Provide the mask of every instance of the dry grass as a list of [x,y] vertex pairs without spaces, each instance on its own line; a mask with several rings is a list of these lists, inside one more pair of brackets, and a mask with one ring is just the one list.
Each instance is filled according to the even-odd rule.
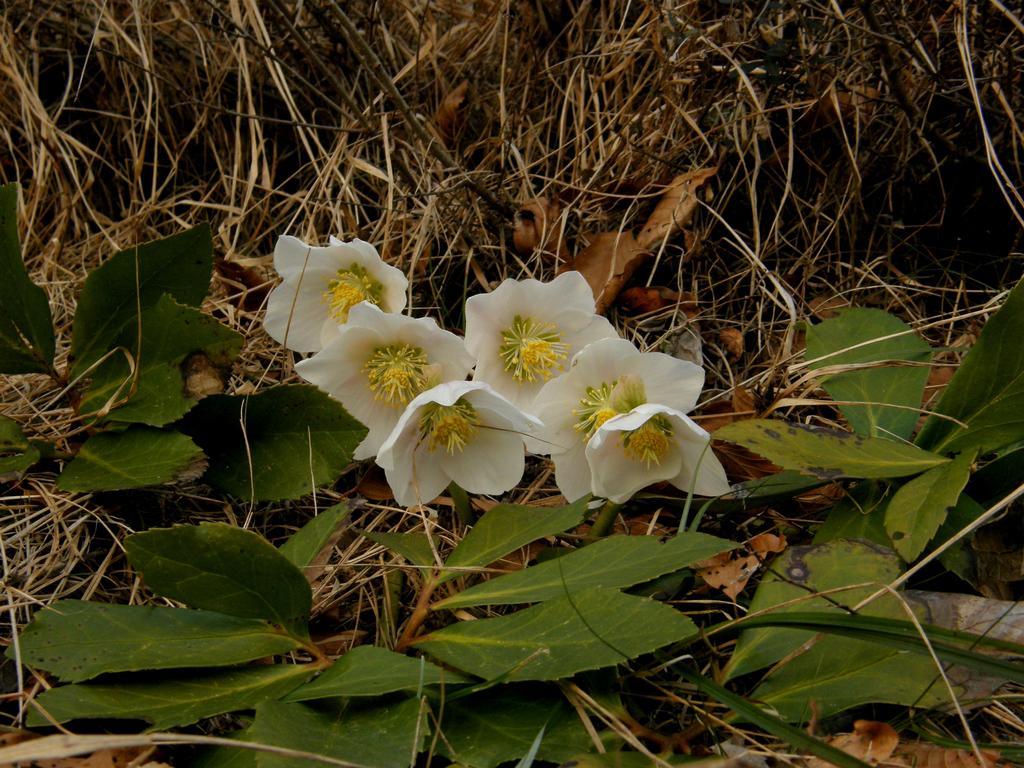
[[[513,211],[535,195],[555,197],[564,207],[558,226],[575,254],[587,233],[634,227],[650,212],[664,183],[687,169],[718,164],[714,197],[704,201],[690,235],[669,241],[633,281],[695,295],[711,400],[727,398],[736,385],[753,391],[758,406],[793,413],[782,401],[816,394],[799,356],[802,323],[826,300],[882,307],[916,325],[935,345],[955,348],[971,341],[998,291],[1018,278],[1024,215],[1024,92],[1020,65],[1024,44],[1022,17],[999,2],[908,2],[733,4],[714,2],[400,2],[170,0],[161,3],[6,0],[0,9],[0,182],[21,182],[23,247],[33,275],[51,295],[63,361],[77,290],[86,271],[115,250],[206,220],[214,227],[217,270],[209,311],[247,337],[229,386],[235,391],[294,379],[292,360],[260,331],[261,304],[272,279],[269,252],[282,232],[322,241],[330,234],[363,236],[412,277],[411,309],[459,330],[463,298],[509,276],[551,277],[556,266],[538,256],[519,257],[511,245]],[[233,520],[277,538],[309,517],[312,502],[270,507],[227,506],[198,487],[104,498],[60,494],[47,475],[4,490],[2,528],[8,624],[16,631],[38,606],[64,596],[145,600],[117,545],[130,529],[201,519]],[[362,637],[392,643],[403,616],[391,616],[382,597],[390,554],[353,533],[341,541],[317,595],[320,625],[342,643]],[[66,449],[78,426],[57,384],[42,376],[20,376],[0,382],[0,410]],[[457,524],[444,506],[436,517],[367,502],[355,513],[361,529],[435,529],[444,545],[457,538]],[[676,336],[688,320],[678,306],[642,317],[609,312],[622,334],[650,348]],[[993,739],[1021,735],[1020,711],[1010,702],[995,704],[973,721]],[[512,498],[545,504],[557,493],[543,465]],[[5,682],[12,724],[39,681]],[[433,119],[444,98],[467,80],[467,98],[439,130]],[[675,710],[652,718],[653,727],[686,730],[694,712]],[[723,328],[744,333],[744,354],[731,356],[718,339]],[[355,493],[353,472],[316,503]],[[737,522],[741,533],[776,523],[761,517]],[[800,417],[828,420],[831,410],[804,407]]]

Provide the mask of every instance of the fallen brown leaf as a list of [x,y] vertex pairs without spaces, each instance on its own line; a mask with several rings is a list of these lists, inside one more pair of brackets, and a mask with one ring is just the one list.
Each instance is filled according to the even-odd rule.
[[618,305],[631,314],[647,314],[664,309],[675,304],[679,298],[679,294],[666,288],[645,288],[641,286],[635,286],[632,288],[628,288],[618,295]]
[[434,122],[446,146],[451,147],[464,120],[462,106],[466,98],[469,85],[468,80],[464,80],[443,98],[434,116]]
[[783,551],[788,544],[784,536],[764,532],[752,538],[746,545],[754,554],[736,556],[735,552],[721,553],[696,565],[696,573],[712,588],[721,590],[725,595],[734,601],[738,595],[746,586],[749,580],[759,568],[768,554]]
[[760,566],[760,559],[755,555],[733,558],[727,553],[723,553],[708,561],[703,561],[707,564],[697,569],[696,573],[711,587],[720,590],[733,601],[744,588],[749,580]]
[[[729,477],[735,481],[743,481],[756,479],[781,472],[781,467],[739,445],[714,440],[712,447],[716,455],[722,463]],[[733,387],[732,403],[717,402],[703,408],[696,420],[703,428],[712,433],[724,426],[738,420],[756,418],[759,413],[753,393],[742,387]]]
[[744,335],[739,329],[733,328],[724,328],[719,331],[719,341],[729,357],[735,361],[743,356],[745,348]]
[[626,284],[642,263],[651,256],[650,251],[639,244],[633,234],[627,231],[612,231],[589,236],[589,243],[577,256],[571,267],[583,274],[591,288],[596,300],[596,311],[601,314],[610,307]]
[[840,120],[847,125],[856,122],[867,124],[871,119],[880,96],[879,90],[871,86],[853,86],[847,91],[838,91],[833,83],[819,98],[812,111],[814,124],[820,128]]
[[[889,760],[899,745],[900,737],[892,727],[885,723],[857,719],[854,724],[854,732],[835,735],[828,740],[829,744],[852,756],[858,758],[871,765],[876,765]],[[820,758],[810,758],[807,763],[807,768],[827,768],[835,764]]]
[[229,284],[231,288],[238,288],[242,290],[236,295],[234,290],[229,290],[229,295],[235,305],[247,311],[253,312],[258,311],[265,301],[272,287],[272,282],[255,269],[221,257],[216,257],[214,262],[215,270],[220,279]]
[[214,394],[221,394],[224,390],[224,381],[220,371],[213,363],[208,356],[200,351],[191,355],[183,362],[181,367],[185,382],[184,383],[185,392],[188,397],[198,399]]
[[831,295],[824,295],[813,298],[808,302],[808,306],[812,314],[819,319],[823,320],[838,316],[839,310],[851,307],[851,302],[846,297]]
[[926,405],[931,402],[937,402],[938,397],[952,378],[957,369],[956,366],[933,366],[929,371],[929,375],[923,392],[922,403]]
[[544,197],[537,197],[523,204],[516,214],[513,232],[513,245],[519,255],[526,257],[539,250],[542,257],[559,265],[567,264],[570,258],[566,242],[558,225],[558,221],[562,210],[560,205],[555,199]]
[[1006,764],[1001,761],[997,753],[985,750],[980,751],[981,761],[972,751],[942,747],[938,745],[922,742],[902,746],[897,754],[906,761],[906,765],[916,768],[996,768]]
[[394,498],[394,494],[387,482],[383,470],[375,465],[370,467],[359,481],[356,487],[356,491],[367,499],[373,501],[386,501]]
[[[997,753],[990,751],[980,751],[980,758],[972,751],[945,747],[925,742],[901,744],[899,735],[892,727],[885,723],[857,719],[852,733],[837,734],[828,739],[829,744],[871,765],[882,765],[894,768],[997,768],[1004,765]],[[807,759],[805,768],[830,768],[835,763],[817,757]]]
[[747,543],[747,547],[751,550],[763,560],[768,554],[781,552],[787,547],[787,541],[785,536],[771,533],[763,533],[755,536]]
[[690,223],[699,204],[697,193],[717,172],[717,167],[690,170],[674,178],[635,239],[641,248],[652,249]]
[[[34,768],[123,768],[139,758],[148,750],[141,748],[132,748],[130,749],[117,749],[101,750],[85,756],[64,758],[52,760],[42,760],[33,762]],[[151,763],[149,765],[165,765]]]

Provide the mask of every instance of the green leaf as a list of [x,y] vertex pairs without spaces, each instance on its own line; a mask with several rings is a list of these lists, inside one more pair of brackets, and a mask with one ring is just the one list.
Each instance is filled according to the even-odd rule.
[[222,671],[197,672],[184,676],[180,671],[145,677],[136,677],[115,683],[85,683],[52,688],[42,693],[36,700],[49,717],[34,708],[28,714],[29,727],[48,725],[51,719],[60,723],[72,720],[90,718],[144,720],[150,723],[152,732],[188,725],[201,719],[230,712],[252,709],[264,701],[285,695],[310,675],[312,670],[308,666],[280,664]]
[[[750,696],[790,722],[805,722],[812,717],[829,717],[848,708],[869,704],[885,703],[926,709],[950,704],[950,697],[938,674],[935,661],[925,654],[916,654],[884,644],[875,639],[868,641],[844,637],[826,636],[816,642],[812,647],[771,672]],[[960,686],[954,685],[955,694]]]
[[883,482],[868,480],[855,484],[829,511],[825,521],[815,533],[813,544],[821,544],[839,539],[864,539],[887,548],[891,546],[891,541],[884,525],[884,506],[890,497],[889,485]]
[[[832,635],[820,636],[803,646],[804,650],[774,668],[750,696],[791,722],[801,722],[813,717],[828,717],[851,707],[882,703],[926,709],[951,706],[951,695],[941,678],[935,661],[915,633],[919,629],[907,623],[908,606],[925,631],[931,633],[934,652],[944,665],[955,664],[948,672],[954,695],[965,706],[985,697],[990,691],[1007,681],[1024,680],[1024,667],[979,653],[992,642],[929,627],[934,604],[914,593],[884,594],[863,608],[856,618],[822,614],[822,622],[833,623]],[[888,631],[882,619],[897,619],[902,627],[897,631]]]
[[205,464],[203,452],[191,439],[181,433],[141,426],[133,426],[122,432],[112,432],[93,435],[81,447],[72,461],[66,465],[56,484],[61,490],[82,492],[120,490],[182,481],[195,477]]
[[388,532],[370,532],[364,531],[360,534],[369,540],[381,545],[404,557],[410,564],[426,568],[432,568],[436,562],[433,548],[427,534],[420,532],[406,532],[402,533]]
[[314,387],[305,385],[278,386],[251,396],[211,396],[202,400],[186,417],[184,431],[192,435],[210,458],[210,468],[203,479],[218,489],[245,499],[266,500],[294,499],[312,493],[316,487],[334,482],[351,460],[353,451],[366,435],[366,428],[348,414],[342,405]]
[[441,725],[442,738],[438,740],[438,748],[441,754],[458,764],[478,768],[494,768],[501,763],[519,758],[527,753],[542,728],[544,733],[536,758],[544,761],[562,763],[594,747],[576,712],[556,692],[534,686],[503,686],[496,689],[445,703]]
[[[985,513],[985,507],[980,505],[966,493],[962,493],[959,498],[955,507],[940,527],[933,540],[936,546],[944,544]],[[970,537],[963,537],[941,554],[938,559],[941,564],[969,584],[977,584],[977,566],[974,552],[970,545]]]
[[882,438],[866,437],[819,427],[811,427],[779,420],[755,419],[734,422],[717,430],[714,437],[741,445],[767,458],[779,466],[826,480],[844,478],[893,478],[917,474],[944,463],[949,460],[911,445]]
[[[193,768],[258,768],[256,750],[243,747],[216,746],[214,747],[202,747],[198,749],[192,759]],[[253,741],[247,727],[229,734],[222,734],[222,736],[239,742],[248,742]]]
[[698,673],[683,666],[675,668],[682,679],[694,685],[698,690],[731,708],[744,720],[752,723],[788,743],[797,750],[809,752],[839,768],[870,768],[868,764],[837,748],[815,738],[804,731],[776,718],[740,696]]
[[[484,567],[536,540],[563,532],[580,524],[586,514],[589,497],[585,496],[571,505],[555,509],[507,504],[500,504],[485,513],[448,557],[445,566],[454,569],[468,569]],[[442,582],[462,575],[458,570],[445,572]]]
[[204,224],[172,236],[120,251],[88,275],[79,298],[74,319],[70,355],[73,361],[72,375],[79,376],[111,349],[127,324],[137,322],[138,312],[154,306],[163,294],[167,294],[181,304],[198,307],[206,295],[212,274],[212,239],[209,227]]
[[[250,741],[282,747],[353,763],[364,768],[407,768],[415,763],[415,756],[420,750],[428,730],[426,718],[417,699],[408,699],[400,702],[365,706],[352,704],[341,710],[330,708],[319,709],[300,703],[266,702],[257,708],[255,720],[250,728]],[[261,751],[256,760],[260,768],[307,768],[314,763],[309,758],[291,758]]]
[[0,416],[0,482],[10,481],[18,479],[34,464],[42,457],[38,448],[30,443],[24,436],[18,424],[10,419]]
[[733,542],[700,533],[682,533],[664,543],[652,536],[611,536],[548,561],[495,578],[465,590],[436,604],[434,609],[484,605],[492,605],[537,602],[574,593],[593,587],[628,587],[680,569],[737,546]]
[[[834,400],[861,402],[866,405],[843,405],[837,406],[856,433],[876,437],[908,438],[915,428],[928,373],[928,366],[901,366],[897,364],[846,371],[829,376],[822,381],[822,386]],[[806,335],[806,357],[812,370],[828,367],[896,361],[927,363],[932,355],[929,345],[901,320],[879,309],[856,308],[841,312],[838,316],[808,328]]]
[[358,646],[347,653],[314,680],[298,688],[287,697],[285,701],[304,701],[341,696],[351,697],[362,696],[375,696],[398,691],[417,692],[427,685],[454,684],[469,682],[467,678],[454,672],[449,672],[421,658],[413,658],[374,646]]
[[976,451],[970,450],[962,453],[950,463],[934,468],[911,480],[897,490],[885,510],[885,527],[896,549],[903,558],[909,562],[917,558],[932,539],[950,512],[955,508],[958,499],[968,481]]
[[142,573],[147,585],[156,593],[194,607],[247,618],[264,618],[294,630],[308,616],[312,601],[310,588],[301,571],[265,539],[253,532],[222,523],[204,523],[198,526],[180,525],[165,529],[154,529],[129,536],[124,543],[129,562]]
[[929,417],[917,438],[917,444],[939,454],[976,448],[983,453],[1024,439],[1024,346],[1020,343],[1024,335],[1024,281],[1013,289],[1000,310],[986,323],[979,337],[944,390],[935,412],[967,424],[966,429],[937,415]]
[[[21,661],[51,672],[64,681],[79,682],[104,673],[173,668],[226,666],[287,652],[298,646],[298,642],[263,621],[238,618],[218,613],[149,606],[132,606],[61,600],[37,613],[32,624],[20,634]],[[13,659],[13,648],[9,648],[7,655]]]
[[[734,485],[731,492],[726,496],[717,498],[705,503],[704,509],[718,513],[728,513],[752,510],[779,501],[788,501],[797,495],[825,484],[827,481],[805,475],[795,471],[785,471],[772,475],[747,481]],[[680,500],[677,496],[674,500],[679,506]],[[665,497],[666,503],[671,503],[669,497]]]
[[[1024,654],[1024,646],[990,637],[902,620],[857,614],[793,613],[772,613],[743,620],[744,625],[750,627],[799,627],[815,633],[833,634],[862,640],[924,655],[935,654],[939,659],[1006,682],[1024,683],[1024,666],[1017,662],[1003,660],[975,650],[976,647],[993,648],[1020,656]],[[909,593],[903,593],[916,603],[918,594],[936,595],[943,599],[942,593]],[[922,634],[928,638],[927,645]],[[973,600],[984,598],[967,598]]]
[[350,506],[344,501],[322,511],[294,534],[279,548],[280,553],[299,569],[309,566],[320,553],[330,544],[342,522],[349,518]]
[[92,413],[127,398],[127,402],[114,408],[107,418],[117,422],[137,422],[160,427],[180,418],[198,402],[198,396],[187,389],[188,372],[184,369],[199,353],[213,367],[224,367],[241,351],[243,337],[197,309],[178,304],[166,294],[151,307],[142,312],[139,324],[129,323],[113,343],[135,358],[136,370],[134,374],[125,354],[118,353],[111,356],[96,369],[81,406],[82,413]]
[[626,595],[614,589],[594,589],[554,599],[507,616],[459,623],[430,634],[416,643],[419,647],[453,667],[489,680],[552,680],[570,676],[581,671],[615,665],[668,644],[697,631],[693,622],[669,606],[644,598]]
[[[837,540],[819,545],[789,547],[771,563],[750,604],[749,613],[756,613],[802,598],[799,602],[776,608],[770,614],[818,611],[826,613],[842,612],[842,606],[852,607],[882,586],[898,577],[902,569],[899,560],[892,551],[867,542],[852,540]],[[812,637],[813,633],[797,630],[772,628],[743,630],[723,675],[726,680],[760,669],[784,658]],[[843,587],[861,584],[869,585],[839,592],[830,591]],[[828,597],[807,597],[829,590]]]
[[0,373],[13,374],[49,371],[54,356],[55,340],[48,298],[45,291],[33,283],[29,277],[22,258],[17,225],[17,208],[18,184],[0,185]]

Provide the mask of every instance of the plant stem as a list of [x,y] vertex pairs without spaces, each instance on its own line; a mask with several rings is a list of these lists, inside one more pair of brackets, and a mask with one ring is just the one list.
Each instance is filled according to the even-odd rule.
[[420,591],[412,614],[406,624],[400,637],[395,646],[395,651],[402,653],[414,640],[417,632],[424,623],[430,612],[430,600],[438,584],[440,572],[434,571],[425,581]]
[[591,541],[598,540],[607,536],[610,532],[619,511],[622,505],[608,501],[601,510],[591,528],[587,538]]

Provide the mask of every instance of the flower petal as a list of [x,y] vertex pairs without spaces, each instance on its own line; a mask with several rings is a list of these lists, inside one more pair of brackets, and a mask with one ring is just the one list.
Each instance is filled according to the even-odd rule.
[[687,492],[691,491],[697,495],[711,497],[723,495],[732,491],[723,466],[711,448],[709,433],[683,414],[674,414],[670,416],[674,427],[674,436],[682,456],[682,466],[676,477],[670,480],[673,486]]
[[440,465],[448,476],[469,493],[498,494],[510,490],[521,480],[525,466],[525,456],[522,437],[513,432],[509,432],[481,425],[466,449],[451,454],[439,449]]
[[283,281],[271,293],[264,318],[264,328],[271,337],[291,350],[302,353],[315,352],[321,350],[325,324],[330,322],[327,305],[322,298],[327,284],[334,273],[324,270],[309,269]]
[[552,456],[555,469],[557,487],[569,502],[573,502],[592,491],[592,474],[586,454],[586,444],[580,440],[570,450],[559,453]]
[[655,404],[640,405],[628,413],[610,419],[601,426],[587,444],[586,455],[592,474],[592,487],[595,495],[604,497],[616,503],[623,503],[639,490],[653,483],[674,478],[680,473],[683,462],[682,452],[674,441],[670,442],[667,452],[658,463],[647,464],[628,455],[624,448],[623,439],[626,433],[639,428],[656,415],[674,411]]

